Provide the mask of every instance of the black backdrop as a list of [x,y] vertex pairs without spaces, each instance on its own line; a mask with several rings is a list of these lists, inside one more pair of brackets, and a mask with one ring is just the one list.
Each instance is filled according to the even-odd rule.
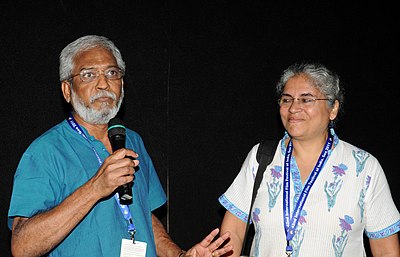
[[158,1],[73,1],[1,1],[0,80],[1,111],[0,200],[0,256],[9,256],[10,234],[6,224],[6,220],[14,172],[22,153],[32,140],[65,117],[67,108],[63,102],[58,79],[58,54],[66,44],[83,35],[96,34],[107,36],[115,42],[121,51],[127,64],[126,87],[126,99],[122,110],[125,123],[141,134],[152,157],[169,199],[164,222],[174,240],[185,249],[198,241],[221,222],[223,210],[216,200],[233,181],[249,149],[263,137],[277,137],[283,135],[278,119],[274,85],[282,70],[295,61],[306,60],[320,61],[339,73],[346,88],[345,113],[338,125],[337,132],[341,138],[369,151],[379,159],[386,172],[396,204],[400,206],[399,190],[395,187],[398,180],[399,130],[395,123],[398,119],[398,39],[398,15],[394,7],[380,2],[369,5],[364,1],[359,5],[307,1],[303,3],[272,3],[264,0],[244,1]]

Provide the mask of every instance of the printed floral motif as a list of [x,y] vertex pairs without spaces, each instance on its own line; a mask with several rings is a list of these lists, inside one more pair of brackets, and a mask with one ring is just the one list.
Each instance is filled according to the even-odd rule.
[[291,179],[293,183],[295,193],[294,200],[295,201],[294,206],[295,206],[297,200],[298,200],[301,193],[303,189],[303,184],[301,180],[300,172],[298,168],[297,163],[294,161],[293,161],[294,157],[292,157],[293,159],[292,159],[290,168],[291,172]]
[[303,227],[299,226],[296,230],[295,236],[293,238],[290,243],[293,249],[292,255],[290,256],[297,257],[298,257],[300,252],[300,247],[303,241],[304,237],[304,231]]
[[[303,241],[305,232],[305,230],[302,225],[307,222],[306,221],[306,217],[307,213],[305,209],[303,209],[302,211],[301,209],[299,220],[295,231],[295,235],[294,236],[290,242],[293,251],[291,256],[294,257],[298,257],[300,252],[301,245]],[[301,179],[299,170],[297,164],[294,159],[294,157],[292,157],[291,166],[290,168],[291,172],[291,177],[293,184],[295,194],[294,195],[292,201],[293,201],[291,210],[293,211],[298,202],[300,198],[301,193],[303,189],[303,185]]]
[[300,214],[299,221],[297,222],[299,222],[296,229],[295,234],[291,241],[290,240],[290,244],[292,247],[293,251],[291,256],[296,257],[298,257],[300,252],[300,248],[302,243],[304,239],[304,235],[305,231],[302,225],[305,223],[306,223],[306,218],[307,212],[304,210],[302,210]]
[[271,178],[270,182],[267,182],[268,191],[269,197],[269,211],[271,211],[274,206],[275,206],[277,198],[279,195],[281,191],[282,187],[282,167],[280,166],[274,166],[271,170]]
[[367,176],[365,184],[365,188],[361,189],[358,204],[360,208],[361,222],[363,222],[364,214],[364,201],[366,194],[367,191],[370,185],[371,179],[371,177],[369,176]]
[[257,169],[255,169],[254,165],[251,169],[251,173],[254,180],[255,180],[256,175],[257,171]]
[[364,170],[366,160],[371,156],[367,153],[367,152],[363,150],[359,150],[357,151],[353,150],[352,152],[354,159],[355,157],[356,163],[356,171],[357,177],[358,177],[360,173]]
[[347,166],[343,164],[339,164],[338,166],[333,166],[332,173],[334,174],[334,178],[333,182],[330,182],[326,181],[324,186],[324,190],[327,197],[328,205],[328,211],[330,211],[334,206],[336,202],[337,195],[341,188],[344,181],[340,178],[345,175],[346,175],[346,171],[348,168]]
[[306,223],[306,221],[305,217],[307,214],[308,213],[304,210],[302,210],[299,218],[299,224],[304,225],[302,224]]
[[253,221],[255,222],[259,222],[260,220],[259,216],[260,212],[260,209],[259,208],[255,208],[255,209],[252,214]]
[[352,230],[351,224],[355,223],[354,222],[353,218],[345,214],[344,218],[339,218],[339,225],[341,229],[341,232],[339,236],[333,235],[332,241],[333,247],[335,253],[335,257],[342,257],[345,248],[347,244],[348,238],[348,232]]
[[261,212],[259,208],[255,208],[252,214],[253,219],[255,227],[256,231],[255,229],[254,247],[254,251],[253,256],[255,257],[259,257],[259,251],[260,239],[262,235],[262,231],[263,230],[259,229],[258,222],[260,222],[260,214]]

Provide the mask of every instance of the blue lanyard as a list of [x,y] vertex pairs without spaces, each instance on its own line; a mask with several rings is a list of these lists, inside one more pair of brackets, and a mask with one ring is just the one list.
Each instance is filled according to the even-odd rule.
[[[129,207],[127,205],[123,205],[119,203],[119,196],[117,192],[114,196],[114,197],[123,215],[124,219],[128,221],[128,232],[131,236],[131,239],[134,240],[134,234],[136,233],[136,229],[134,225]],[[101,166],[103,162],[101,158],[95,149],[93,145],[85,134],[84,132],[74,118],[72,114],[70,114],[67,120],[72,129],[73,129],[85,139],[91,146],[93,151],[96,156],[99,163],[99,166]]]
[[287,243],[286,249],[286,253],[289,257],[293,250],[289,243],[295,235],[295,230],[297,226],[300,216],[301,212],[306,201],[310,191],[320,172],[328,156],[329,148],[330,150],[333,142],[333,137],[330,132],[316,165],[311,173],[311,175],[303,189],[297,202],[291,219],[290,216],[290,164],[293,148],[293,144],[291,140],[290,140],[286,150],[284,168],[284,184],[283,207],[284,225]]

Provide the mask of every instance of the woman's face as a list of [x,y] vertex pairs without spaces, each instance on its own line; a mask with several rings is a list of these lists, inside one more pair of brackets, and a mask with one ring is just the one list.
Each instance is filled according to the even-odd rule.
[[329,106],[326,96],[321,93],[304,75],[296,75],[288,80],[283,90],[281,98],[286,100],[281,102],[280,107],[280,114],[282,123],[286,130],[292,138],[305,140],[319,137],[325,135],[330,121],[336,118],[339,103],[336,101],[333,108]]

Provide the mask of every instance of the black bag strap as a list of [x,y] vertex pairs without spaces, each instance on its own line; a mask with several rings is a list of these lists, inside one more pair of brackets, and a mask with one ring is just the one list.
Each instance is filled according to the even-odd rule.
[[279,140],[270,139],[268,140],[262,140],[258,148],[256,158],[259,165],[256,175],[254,184],[253,189],[251,203],[247,221],[243,244],[242,246],[241,255],[245,255],[245,252],[249,252],[246,246],[247,241],[247,237],[249,230],[251,215],[251,211],[253,207],[254,201],[259,187],[265,170],[267,166],[272,160],[276,149],[279,142]]

